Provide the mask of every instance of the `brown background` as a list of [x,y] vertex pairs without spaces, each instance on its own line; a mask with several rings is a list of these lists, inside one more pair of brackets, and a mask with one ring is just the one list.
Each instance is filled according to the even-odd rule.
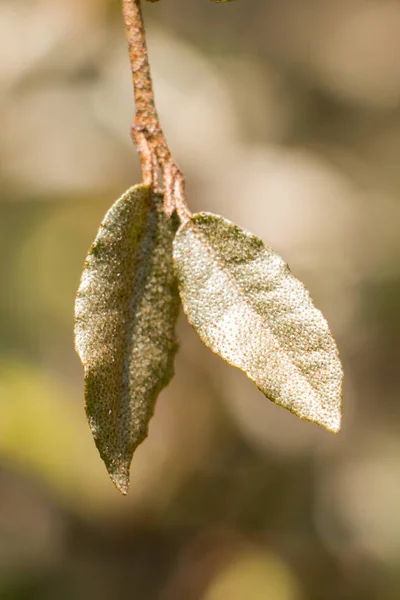
[[130,141],[129,127],[133,110],[129,67],[118,0],[0,0],[0,212],[2,279],[0,327],[0,598],[15,600],[115,600],[397,600],[400,596],[400,400],[400,2],[386,0],[247,0],[217,5],[205,0],[168,0],[144,6],[157,100],[167,137],[186,176],[190,208],[220,213],[260,236],[286,259],[326,315],[338,341],[346,374],[343,432],[337,437],[272,405],[241,375],[205,349],[182,317],[179,326],[181,349],[176,362],[176,377],[160,397],[147,441],[139,448],[132,462],[130,495],[124,499],[113,489],[94,447],[83,411],[82,370],[72,344],[73,303],[85,253],[107,208],[127,187],[139,181],[138,159]]

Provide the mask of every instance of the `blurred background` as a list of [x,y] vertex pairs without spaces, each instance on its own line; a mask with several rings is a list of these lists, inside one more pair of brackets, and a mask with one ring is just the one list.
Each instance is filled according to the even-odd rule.
[[176,377],[159,398],[149,436],[133,457],[129,497],[121,497],[111,484],[91,438],[83,407],[83,372],[73,348],[73,305],[85,255],[106,210],[126,188],[140,181],[139,163],[128,133],[133,112],[131,81],[119,0],[0,0],[0,212],[2,279],[0,329],[0,599],[15,600],[143,599],[147,600],[397,600],[400,596],[400,309],[400,3],[392,0],[243,0],[230,4],[214,4],[206,0],[168,0],[144,6],[158,107],[169,143],[186,177],[190,209],[217,212],[259,235],[287,260],[295,274],[304,281],[337,338],[345,370],[343,430],[337,437],[274,406],[244,377],[206,349],[182,317],[179,323],[180,352],[175,364]]

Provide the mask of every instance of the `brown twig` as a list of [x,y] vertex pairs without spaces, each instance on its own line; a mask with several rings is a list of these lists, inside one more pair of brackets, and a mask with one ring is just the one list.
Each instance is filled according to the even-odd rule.
[[128,44],[132,75],[136,110],[134,119],[131,129],[132,138],[141,157],[141,161],[143,182],[158,189],[158,174],[161,170],[164,192],[164,208],[167,215],[171,215],[176,209],[181,219],[186,219],[190,213],[187,207],[184,197],[184,177],[178,166],[172,157],[160,124],[155,104],[143,18],[141,8],[141,0],[122,0],[122,8]]

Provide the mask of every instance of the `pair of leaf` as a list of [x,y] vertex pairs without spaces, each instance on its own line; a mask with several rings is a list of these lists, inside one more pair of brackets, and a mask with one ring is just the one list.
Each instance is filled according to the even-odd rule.
[[229,363],[245,372],[268,398],[303,418],[318,423],[335,432],[340,429],[342,371],[335,343],[323,316],[314,306],[306,289],[291,273],[285,262],[259,239],[219,216],[203,213],[192,216],[179,227],[176,215],[169,219],[163,212],[162,196],[153,193],[146,186],[134,186],[108,212],[87,258],[76,302],[76,347],[85,368],[85,391],[87,415],[98,449],[117,488],[125,494],[129,483],[129,468],[134,450],[145,437],[157,395],[173,376],[173,360],[177,347],[174,331],[180,298],[189,321],[205,344]]

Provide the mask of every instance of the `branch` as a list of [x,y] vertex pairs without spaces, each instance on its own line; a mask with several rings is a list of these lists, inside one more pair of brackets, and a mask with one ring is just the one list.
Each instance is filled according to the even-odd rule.
[[134,119],[131,129],[132,138],[141,157],[141,162],[143,182],[158,190],[158,174],[161,169],[164,191],[164,208],[167,215],[171,215],[176,209],[181,218],[185,220],[189,213],[184,197],[184,177],[177,164],[173,160],[160,123],[155,104],[145,32],[140,0],[122,0],[122,9],[128,43],[136,110]]

